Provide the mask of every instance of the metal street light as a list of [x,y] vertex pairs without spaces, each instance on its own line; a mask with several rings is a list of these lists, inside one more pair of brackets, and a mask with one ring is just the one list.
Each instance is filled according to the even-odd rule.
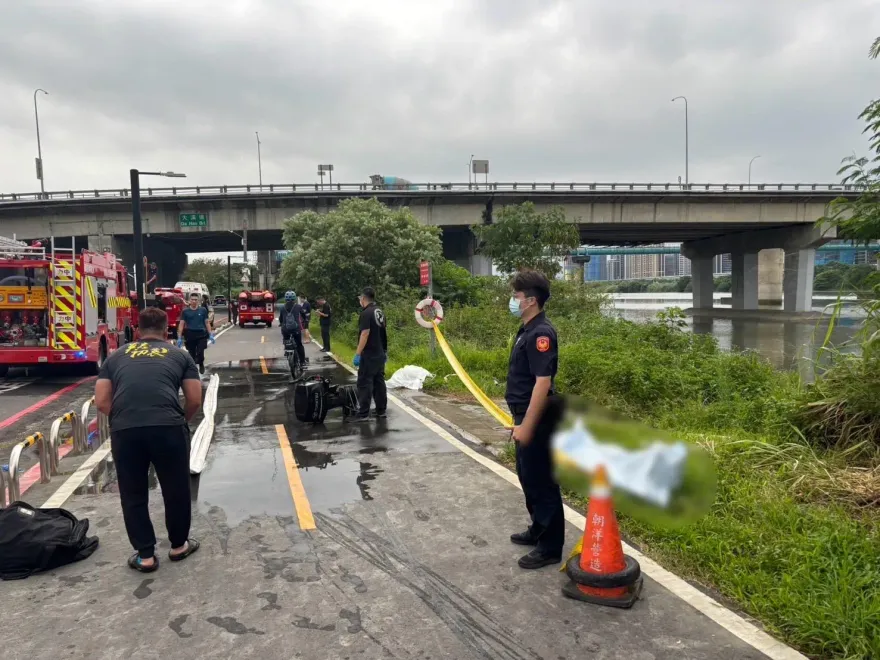
[[750,160],[748,170],[748,188],[751,189],[751,177],[752,163],[757,159],[761,157],[760,155],[756,155]]
[[142,172],[136,169],[130,169],[133,227],[135,280],[138,291],[137,303],[139,310],[144,310],[146,306],[146,285],[144,269],[144,254],[139,179],[141,175],[177,178],[184,178],[186,174],[169,171],[163,172]]
[[472,165],[474,157],[474,154],[471,154],[470,159],[468,165],[468,181],[470,186],[472,180],[472,178],[471,180],[472,170]]
[[261,143],[259,137],[259,133],[255,131],[256,138],[257,142],[258,154],[258,160],[259,182],[260,190],[262,193],[262,184],[261,161],[261,151],[260,147]]
[[34,92],[33,96],[34,100],[35,119],[36,125],[36,132],[38,151],[38,155],[36,163],[36,169],[37,177],[40,181],[41,189],[41,198],[45,196],[45,191],[43,171],[43,164],[41,150],[41,144],[39,126],[38,110],[37,105],[37,93],[40,92],[48,96],[48,92],[38,87]]
[[688,102],[686,96],[677,96],[670,101],[674,102],[680,99],[684,101],[685,109],[685,149],[686,163],[685,182],[685,186],[689,191],[689,144],[688,111]]

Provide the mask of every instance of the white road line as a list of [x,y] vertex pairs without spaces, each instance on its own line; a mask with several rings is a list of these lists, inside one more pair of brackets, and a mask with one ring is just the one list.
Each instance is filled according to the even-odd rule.
[[[687,582],[669,571],[628,544],[623,543],[624,552],[638,561],[642,572],[698,611],[737,637],[773,660],[809,660],[805,656],[771,636]],[[521,486],[515,473],[493,460],[483,455],[461,442],[440,426],[390,393],[388,399],[398,407],[459,450],[520,490]],[[584,530],[586,519],[566,504],[564,508],[566,520],[580,529]],[[337,360],[340,365],[351,373],[357,374],[355,369]]]
[[7,393],[19,389],[36,381],[36,378],[31,378],[27,379],[17,379],[11,382],[5,381],[0,382],[0,394]]
[[82,483],[86,478],[93,468],[109,454],[111,448],[111,444],[108,439],[104,444],[94,451],[94,452],[62,485],[49,499],[44,502],[41,508],[56,508],[62,506],[66,501]]

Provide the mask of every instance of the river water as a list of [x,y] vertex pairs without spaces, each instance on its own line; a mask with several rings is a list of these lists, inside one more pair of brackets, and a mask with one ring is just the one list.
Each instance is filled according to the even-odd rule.
[[[688,316],[687,327],[690,331],[715,335],[720,347],[726,350],[753,350],[779,369],[797,370],[808,380],[812,379],[819,350],[824,342],[829,324],[829,320],[811,321],[757,321],[717,318],[692,318]],[[626,293],[610,295],[612,306],[611,313],[632,321],[639,322],[656,319],[658,312],[674,307],[685,309],[692,307],[691,293]],[[843,311],[831,333],[830,343],[845,350],[855,350],[847,345],[855,336],[863,319],[853,299],[847,299]],[[836,296],[814,296],[812,309],[817,312],[826,311],[826,317],[832,312],[825,307],[836,302]],[[721,304],[721,299],[729,299],[730,293],[715,293],[714,308],[719,309],[731,308],[729,304]]]

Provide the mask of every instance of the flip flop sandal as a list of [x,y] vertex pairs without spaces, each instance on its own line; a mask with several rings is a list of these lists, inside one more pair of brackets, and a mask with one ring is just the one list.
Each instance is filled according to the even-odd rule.
[[159,562],[158,557],[154,557],[154,562],[151,566],[146,566],[141,563],[141,557],[136,553],[130,557],[127,563],[130,568],[143,573],[150,573],[156,571],[159,567]]
[[194,553],[199,549],[200,545],[199,541],[192,539],[187,539],[187,548],[184,552],[177,554],[172,554],[169,550],[169,557],[170,561],[177,562],[182,561]]

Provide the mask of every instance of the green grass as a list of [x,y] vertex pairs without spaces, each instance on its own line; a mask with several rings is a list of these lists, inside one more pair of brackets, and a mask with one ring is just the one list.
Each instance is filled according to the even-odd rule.
[[[860,451],[859,469],[851,466],[852,447],[839,446],[824,436],[820,443],[796,430],[806,406],[833,388],[839,393],[878,385],[876,372],[855,370],[862,383],[835,372],[834,379],[805,388],[795,375],[775,371],[755,355],[722,353],[711,338],[676,331],[674,314],[664,323],[638,325],[600,315],[601,300],[558,282],[547,312],[559,330],[561,349],[558,384],[562,392],[584,396],[611,409],[665,429],[685,440],[699,442],[714,459],[718,478],[717,497],[711,512],[692,525],[681,527],[658,526],[621,515],[621,525],[626,535],[671,571],[712,588],[757,619],[781,639],[814,658],[880,658],[880,471],[872,472],[871,452]],[[502,397],[510,342],[517,324],[506,312],[503,296],[475,306],[449,309],[442,328],[461,364],[490,396]],[[410,301],[384,306],[389,324],[389,374],[408,363],[423,366],[438,377],[426,383],[426,389],[454,393],[467,392],[439,351],[431,355],[428,332],[414,323]],[[357,333],[355,322],[347,319],[333,330],[334,353],[350,362]],[[849,406],[859,405],[858,415],[871,413],[872,398],[849,396]],[[499,458],[512,464],[512,449],[506,447]]]

